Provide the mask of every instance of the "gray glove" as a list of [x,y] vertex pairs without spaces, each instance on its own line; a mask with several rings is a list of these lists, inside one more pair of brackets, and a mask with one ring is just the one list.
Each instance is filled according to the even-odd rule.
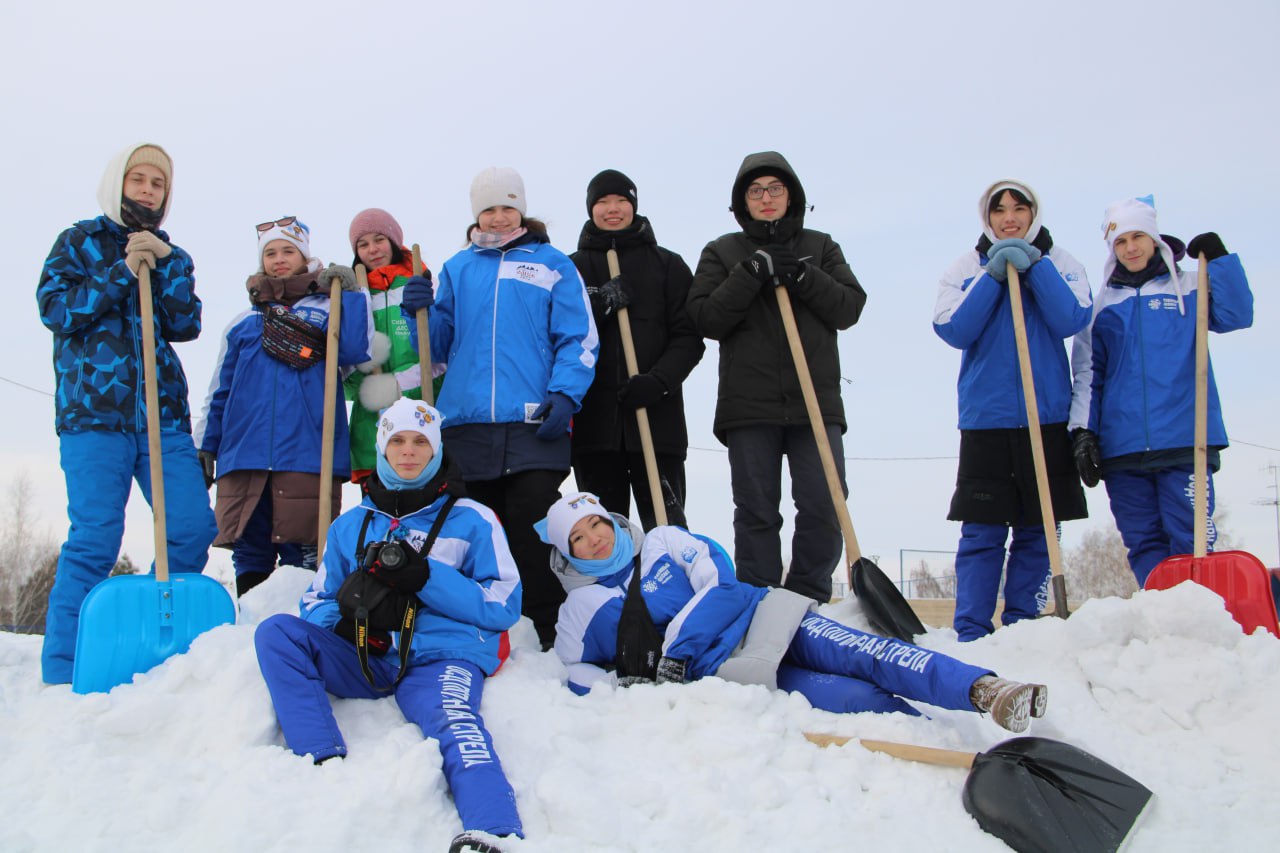
[[326,288],[331,287],[332,278],[339,277],[341,288],[346,291],[359,291],[363,290],[358,285],[354,271],[351,267],[331,263],[328,268],[320,272],[320,283]]
[[686,677],[687,661],[663,656],[658,663],[656,674],[657,683],[683,683]]

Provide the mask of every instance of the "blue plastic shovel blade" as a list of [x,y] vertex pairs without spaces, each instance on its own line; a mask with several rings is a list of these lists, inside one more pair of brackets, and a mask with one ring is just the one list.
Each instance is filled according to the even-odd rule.
[[71,690],[78,694],[105,692],[118,685],[129,682],[135,674],[147,671],[173,655],[186,652],[195,638],[206,630],[235,621],[235,607],[228,592],[213,578],[195,573],[174,573],[166,583],[159,583],[153,575],[122,575],[109,578],[92,589],[82,605],[77,637]]

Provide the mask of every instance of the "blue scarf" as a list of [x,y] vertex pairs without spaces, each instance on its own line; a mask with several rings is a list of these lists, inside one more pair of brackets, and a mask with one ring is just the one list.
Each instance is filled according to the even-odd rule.
[[403,490],[421,488],[438,472],[441,466],[443,457],[442,453],[436,453],[420,474],[412,480],[407,480],[397,475],[385,456],[379,453],[376,460],[376,468],[379,479],[385,487],[391,490]]
[[605,578],[619,573],[630,568],[635,555],[634,544],[631,535],[615,519],[611,519],[615,533],[615,544],[611,556],[597,560],[581,559],[566,555],[571,565],[581,573],[590,577]]

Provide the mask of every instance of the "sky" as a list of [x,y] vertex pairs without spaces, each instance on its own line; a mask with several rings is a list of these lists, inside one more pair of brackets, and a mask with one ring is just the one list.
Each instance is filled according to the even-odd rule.
[[[0,755],[0,848],[9,853],[150,851],[317,853],[375,849],[389,853],[444,851],[461,825],[444,783],[438,747],[405,719],[393,700],[332,700],[350,754],[317,767],[285,748],[253,650],[252,631],[270,612],[291,612],[310,575],[289,566],[242,599],[240,621],[202,634],[189,650],[106,694],[72,695],[69,685],[40,685],[38,636],[0,633]],[[911,853],[1000,853],[1010,848],[981,830],[961,805],[967,770],[913,763],[866,751],[855,743],[821,750],[802,736],[807,731],[983,753],[1012,736],[982,715],[915,704],[927,717],[816,711],[800,696],[708,678],[689,684],[615,688],[602,684],[582,698],[564,687],[565,670],[553,653],[539,653],[532,625],[523,620],[512,632],[513,655],[484,686],[482,713],[517,801],[527,840],[503,845],[509,853],[612,853],[863,850]],[[1177,589],[1088,602],[1069,619],[1028,620],[962,647],[949,629],[934,629],[918,641],[932,653],[951,654],[1009,677],[1048,685],[1048,713],[1032,722],[1028,736],[1066,742],[1137,780],[1155,794],[1129,834],[1127,853],[1266,849],[1280,829],[1274,789],[1280,742],[1274,735],[1280,641],[1262,631],[1245,637],[1210,590],[1187,584]],[[866,627],[854,599],[822,608],[844,624]]]
[[[1099,226],[1105,206],[1118,198],[1154,193],[1163,231],[1186,238],[1214,229],[1242,259],[1255,293],[1255,327],[1210,341],[1231,446],[1215,483],[1232,539],[1271,566],[1280,562],[1276,509],[1280,406],[1270,365],[1280,364],[1274,201],[1280,194],[1276,153],[1279,6],[1271,2],[1023,4],[998,3],[650,2],[642,7],[576,2],[467,5],[317,2],[290,6],[231,1],[203,8],[144,1],[121,7],[98,3],[5,4],[0,10],[0,102],[10,131],[0,138],[0,158],[13,165],[0,244],[16,302],[0,350],[0,469],[6,483],[28,476],[40,517],[55,540],[65,533],[65,496],[53,425],[51,343],[32,296],[48,249],[61,229],[99,213],[94,193],[105,164],[120,148],[146,140],[162,144],[176,161],[167,231],[193,256],[205,317],[202,337],[179,347],[198,411],[206,393],[223,328],[245,303],[244,280],[256,268],[254,224],[292,213],[311,226],[313,251],[325,261],[350,262],[347,226],[356,212],[372,205],[392,211],[433,270],[462,246],[471,177],[490,165],[514,166],[525,179],[531,214],[548,222],[553,244],[569,253],[584,222],[586,182],[603,167],[627,172],[659,240],[694,266],[704,244],[737,226],[728,210],[731,181],[745,154],[774,149],[788,157],[814,206],[805,223],[834,235],[869,295],[861,321],[840,337],[851,514],[862,550],[896,578],[909,550],[954,550],[959,525],[946,520],[957,454],[955,382],[960,358],[930,328],[938,278],[978,237],[977,195],[996,178],[1018,178],[1036,189],[1054,241],[1084,263],[1096,291],[1105,254]],[[690,436],[688,517],[694,530],[732,541],[727,457],[711,432],[718,352],[713,343],[685,386]],[[134,496],[123,549],[139,564],[152,556],[149,510]],[[1111,520],[1102,487],[1089,492],[1090,520],[1064,524],[1064,547]]]

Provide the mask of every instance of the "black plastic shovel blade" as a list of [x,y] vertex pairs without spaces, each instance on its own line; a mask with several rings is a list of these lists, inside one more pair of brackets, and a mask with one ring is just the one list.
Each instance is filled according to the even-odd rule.
[[873,561],[859,557],[850,568],[850,582],[855,595],[862,604],[869,620],[880,634],[908,642],[916,635],[926,633],[924,627],[898,588]]
[[1024,737],[1007,740],[976,756],[963,791],[963,805],[985,831],[996,836],[1020,853],[1116,852],[1153,794],[1131,777],[1086,752],[1068,744],[1046,738]]

